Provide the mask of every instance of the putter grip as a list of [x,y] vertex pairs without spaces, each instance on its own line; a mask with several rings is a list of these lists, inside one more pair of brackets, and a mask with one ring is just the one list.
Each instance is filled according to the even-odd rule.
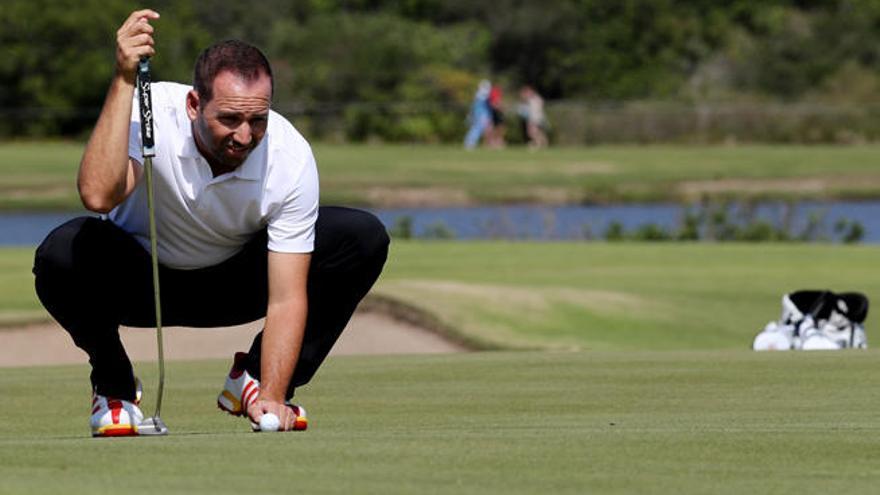
[[139,63],[137,76],[138,86],[138,94],[142,142],[142,153],[145,158],[155,156],[153,120],[151,89],[151,75],[149,58],[142,58]]

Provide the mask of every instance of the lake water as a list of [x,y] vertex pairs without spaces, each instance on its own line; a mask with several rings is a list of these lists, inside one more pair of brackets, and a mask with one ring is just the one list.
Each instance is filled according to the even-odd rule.
[[[650,222],[672,232],[679,228],[688,208],[675,204],[639,204],[611,206],[564,206],[552,207],[530,206],[455,207],[441,208],[409,208],[380,210],[374,211],[387,227],[391,228],[403,217],[411,218],[413,234],[418,237],[439,229],[453,232],[456,239],[491,239],[495,238],[545,240],[601,239],[611,222],[618,222],[629,232]],[[834,225],[839,220],[858,221],[865,230],[862,242],[880,244],[880,201],[852,202],[803,202],[793,206],[772,202],[761,204],[751,212],[752,218],[766,221],[778,226],[788,222],[792,233],[803,232],[812,216],[819,220],[820,234],[835,240]],[[741,208],[732,208],[728,213],[732,221],[744,213]]]
[[[688,208],[672,204],[641,204],[612,206],[533,206],[523,205],[472,207],[408,208],[372,210],[390,230],[404,217],[411,219],[413,233],[417,236],[440,230],[451,233],[458,239],[519,239],[546,240],[601,239],[610,222],[618,222],[628,231],[650,222],[669,230],[676,230],[680,225]],[[783,204],[770,202],[759,205],[753,212],[754,217],[780,226],[788,216],[792,232],[801,232],[812,215],[822,219],[821,227],[825,235],[833,239],[833,225],[840,219],[859,222],[865,230],[862,242],[880,244],[880,201],[852,202],[839,201],[826,203],[802,202],[790,208]],[[37,213],[0,213],[0,246],[25,246],[36,245],[56,226],[73,217],[85,214],[73,212],[41,212]]]

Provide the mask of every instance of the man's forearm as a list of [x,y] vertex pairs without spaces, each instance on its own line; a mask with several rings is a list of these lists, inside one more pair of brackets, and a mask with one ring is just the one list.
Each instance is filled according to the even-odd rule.
[[159,14],[153,10],[146,9],[132,12],[117,32],[116,61],[115,74],[112,80],[101,113],[84,152],[78,175],[78,189],[84,206],[90,210],[102,213],[106,213],[123,201],[134,188],[138,178],[128,156],[129,129],[136,81],[137,66],[140,59],[154,55],[151,20],[159,19]]
[[134,173],[129,165],[128,146],[133,97],[135,90],[135,83],[120,75],[116,75],[112,81],[98,121],[85,148],[78,175],[78,188],[83,203],[89,210],[105,213],[124,200],[136,180]]
[[280,304],[268,306],[265,328],[262,336],[261,359],[261,398],[275,402],[283,402],[301,350],[306,320],[307,304],[304,298]]

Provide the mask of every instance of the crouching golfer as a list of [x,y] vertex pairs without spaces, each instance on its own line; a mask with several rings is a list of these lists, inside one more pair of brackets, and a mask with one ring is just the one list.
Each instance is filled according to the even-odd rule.
[[[247,353],[238,352],[217,403],[222,410],[258,422],[264,413],[278,415],[281,431],[306,428],[305,409],[289,403],[295,389],[310,380],[345,327],[357,305],[378,278],[386,258],[389,240],[380,222],[371,214],[351,209],[318,206],[318,177],[310,145],[284,117],[270,110],[274,82],[269,62],[257,48],[238,41],[226,41],[207,48],[195,62],[193,86],[171,83],[153,83],[153,111],[156,139],[155,194],[163,319],[168,326],[212,327],[241,324],[265,317],[265,326]],[[94,436],[135,435],[143,415],[139,409],[139,387],[117,329],[120,324],[145,328],[155,325],[148,229],[148,214],[136,99],[136,69],[140,58],[155,55],[151,22],[160,16],[152,10],[132,12],[118,31],[115,71],[103,109],[84,152],[79,170],[78,186],[83,205],[103,216],[74,219],[53,230],[37,250],[34,269],[37,294],[47,309],[89,356],[93,393],[90,425]]]

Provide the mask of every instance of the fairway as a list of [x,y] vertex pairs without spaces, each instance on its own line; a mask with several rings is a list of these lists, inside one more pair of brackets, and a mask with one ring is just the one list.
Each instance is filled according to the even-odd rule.
[[[316,144],[314,150],[321,179],[323,204],[388,206],[521,203],[556,204],[642,202],[695,202],[705,197],[748,199],[828,199],[880,197],[880,171],[876,168],[880,145],[838,146],[757,145],[743,146],[626,145],[547,149],[535,154],[517,146],[502,150],[466,151],[457,146],[419,145],[338,145]],[[75,178],[84,143],[68,142],[10,142],[0,144],[0,209],[82,209],[76,190]]]
[[[868,389],[877,380],[878,352],[756,354],[745,351],[716,352],[538,353],[476,353],[440,357],[334,357],[296,398],[310,410],[311,426],[305,433],[252,434],[245,421],[216,412],[213,402],[228,364],[216,361],[171,363],[163,416],[173,432],[165,438],[92,439],[87,436],[87,370],[85,366],[8,369],[0,379],[6,397],[0,406],[0,493],[102,493],[111,485],[125,483],[127,493],[532,493],[873,493],[880,480],[877,440],[880,398]],[[153,398],[154,364],[138,365]]]
[[[433,314],[466,340],[488,348],[627,350],[747,349],[764,324],[779,317],[782,294],[805,287],[864,292],[872,302],[880,299],[880,278],[876,267],[877,251],[873,246],[844,246],[824,244],[675,243],[393,242],[388,268],[374,291]],[[866,326],[872,345],[875,318],[869,314]]]

